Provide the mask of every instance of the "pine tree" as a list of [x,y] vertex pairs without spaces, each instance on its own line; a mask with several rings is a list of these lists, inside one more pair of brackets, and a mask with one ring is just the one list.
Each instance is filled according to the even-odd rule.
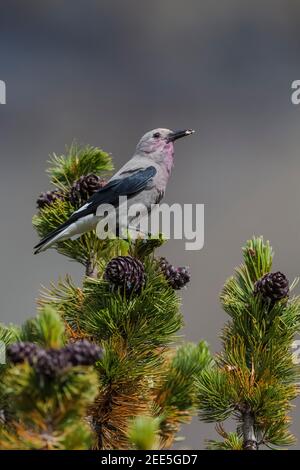
[[[237,268],[234,276],[228,279],[221,294],[221,302],[225,312],[231,316],[221,335],[223,347],[221,353],[216,356],[210,367],[202,371],[197,380],[199,417],[204,421],[217,423],[216,428],[223,441],[209,441],[209,447],[213,449],[257,450],[262,447],[278,448],[293,445],[295,438],[289,431],[291,403],[299,393],[298,385],[300,372],[299,366],[293,362],[292,342],[300,326],[300,298],[292,295],[297,279],[290,285],[285,275],[279,272],[272,272],[273,252],[269,244],[260,237],[249,240],[243,250],[244,264]],[[226,432],[223,423],[229,417],[237,421],[237,429],[233,432]]]
[[65,345],[66,338],[63,322],[58,314],[52,308],[46,307],[35,319],[27,321],[22,328],[13,330],[2,328],[1,337],[7,343],[7,364],[1,368],[0,401],[2,420],[0,428],[0,448],[6,450],[44,450],[85,449],[92,445],[94,439],[93,432],[86,419],[86,413],[89,405],[93,402],[98,390],[98,377],[92,366],[95,361],[86,362],[86,366],[72,363],[76,358],[68,353],[68,349]]
[[[180,344],[178,332],[183,325],[178,289],[188,282],[189,276],[183,267],[178,270],[179,278],[174,285],[162,270],[154,251],[164,243],[163,238],[131,241],[127,240],[100,240],[93,231],[73,241],[69,240],[58,243],[54,247],[59,253],[85,266],[82,285],[77,287],[69,276],[43,290],[38,303],[39,316],[19,329],[2,326],[0,339],[13,346],[8,349],[11,360],[2,370],[4,387],[0,400],[0,408],[6,416],[11,416],[2,427],[0,438],[0,448],[70,448],[119,449],[154,447],[166,448],[171,446],[182,423],[189,422],[196,410],[196,379],[211,360],[207,345],[202,341],[198,344]],[[32,220],[39,236],[43,237],[63,222],[94,192],[97,185],[103,185],[113,167],[110,155],[97,148],[72,145],[65,156],[53,156],[49,172],[52,189],[38,197],[38,212]],[[85,342],[101,348],[104,354],[91,366],[70,361],[70,351],[86,349]],[[52,313],[54,328],[43,320],[48,308]],[[29,393],[38,379],[39,386],[29,400]],[[79,446],[79,421],[84,425]],[[44,348],[36,359],[35,346]],[[148,429],[143,439],[139,435],[139,429]],[[46,409],[51,420],[49,431]],[[172,281],[177,272],[175,268],[172,272]],[[46,433],[47,437],[46,442],[40,437]],[[67,360],[68,366],[59,361]],[[90,389],[85,388],[87,383],[91,384]],[[53,333],[59,327],[60,333]]]

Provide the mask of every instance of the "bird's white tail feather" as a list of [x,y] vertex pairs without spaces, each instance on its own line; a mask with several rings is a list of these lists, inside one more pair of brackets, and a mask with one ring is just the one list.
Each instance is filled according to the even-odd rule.
[[96,224],[99,219],[93,214],[91,214],[85,217],[84,217],[69,225],[64,229],[53,235],[53,237],[48,239],[46,238],[44,243],[41,243],[37,248],[35,252],[36,254],[42,252],[46,250],[54,244],[60,241],[63,241],[69,239],[75,239],[79,237],[84,233],[89,230],[95,229]]
[[67,228],[51,238],[50,240],[45,241],[45,243],[39,247],[36,251],[36,253],[39,253],[45,251],[58,241],[62,241],[68,238],[67,234],[69,231],[69,227],[67,227]]

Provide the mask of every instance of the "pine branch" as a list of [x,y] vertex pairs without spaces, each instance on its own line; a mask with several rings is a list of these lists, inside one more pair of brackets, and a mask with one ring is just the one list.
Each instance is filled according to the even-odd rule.
[[[57,348],[65,342],[65,335],[62,322],[56,312],[48,307],[36,319],[27,322],[21,333],[24,339],[35,339],[37,344],[27,343],[31,348],[31,356],[23,355],[22,350],[25,343],[16,343],[1,382],[1,390],[13,407],[13,412],[9,422],[0,428],[0,449],[9,449],[61,450],[70,449],[89,449],[93,439],[93,434],[88,424],[84,419],[88,405],[93,401],[98,390],[98,376],[91,367],[78,366],[72,366],[69,357],[63,369],[58,368],[58,363],[54,362],[56,369],[49,369],[49,362],[45,361],[46,350],[42,350],[41,345],[49,349],[49,358],[53,357],[54,351],[59,352]],[[63,349],[60,354],[66,354]]]
[[130,423],[128,431],[128,437],[134,448],[138,450],[150,450],[157,449],[159,440],[158,436],[159,424],[159,418],[154,418],[150,416],[139,416]]
[[155,402],[157,409],[157,413],[160,417],[160,432],[162,444],[167,449],[171,444],[182,423],[186,423],[190,421],[196,410],[196,382],[197,378],[202,371],[211,364],[212,358],[210,354],[206,343],[203,341],[197,345],[190,343],[183,345],[173,352],[173,357],[166,361],[166,368],[163,380],[156,393]]
[[98,275],[97,263],[97,259],[94,252],[92,251],[90,254],[88,261],[86,263],[86,276],[89,277],[96,279],[97,279]]
[[207,441],[207,448],[211,450],[243,450],[243,438],[237,432],[233,432],[227,433],[221,423],[216,424],[216,430],[219,435],[223,438],[223,442],[220,442],[212,440]]
[[254,429],[255,425],[255,419],[252,413],[250,406],[246,404],[245,406],[240,405],[239,410],[242,416],[242,423],[243,447],[244,450],[258,450],[258,442],[255,433]]
[[8,368],[6,354],[7,347],[11,344],[15,342],[20,340],[21,336],[20,328],[15,325],[11,325],[7,326],[0,324],[0,349],[1,359],[3,359],[0,364],[0,429],[5,430],[9,426],[14,414],[13,405],[11,401],[3,384],[3,381]]
[[[201,370],[211,360],[206,345],[202,342],[198,346],[190,345],[180,348],[176,354],[173,345],[177,340],[177,334],[184,322],[179,310],[180,300],[160,270],[153,251],[164,243],[162,236],[145,240],[99,240],[94,232],[90,232],[76,239],[57,243],[54,247],[58,252],[84,265],[86,276],[80,289],[68,278],[49,288],[45,289],[39,302],[39,310],[43,313],[45,306],[56,309],[64,322],[65,331],[63,341],[73,341],[79,338],[87,338],[103,347],[106,353],[96,367],[99,378],[99,386],[96,400],[89,406],[88,419],[97,436],[95,448],[104,449],[128,449],[132,436],[128,430],[132,423],[139,425],[138,416],[148,416],[155,420],[161,411],[163,416],[160,422],[160,437],[159,446],[171,445],[180,424],[189,420],[194,411],[196,395],[195,382]],[[87,174],[102,174],[112,169],[111,157],[101,150],[90,147],[82,148],[73,144],[65,156],[53,156],[49,171],[51,182],[59,193],[42,195],[39,206],[39,212],[32,221],[40,237],[45,236],[68,219],[75,209],[73,193],[79,191],[81,200],[83,191],[80,185]],[[139,292],[122,290],[102,278],[107,265],[112,257],[130,255],[142,261],[144,265],[146,280]],[[23,330],[23,336],[37,342],[40,330],[30,323]],[[133,444],[137,447],[143,445],[135,439]]]
[[257,283],[263,276],[268,275],[268,295],[272,296],[272,288],[280,294],[281,286],[277,283],[272,287],[272,263],[273,252],[268,242],[264,243],[260,236],[249,241],[243,251],[245,264],[236,269],[235,275],[226,282],[221,295],[221,302],[224,309],[230,316],[230,320],[225,326],[222,333],[223,351],[215,357],[215,365],[201,374],[198,381],[198,389],[199,417],[205,421],[221,422],[231,416],[238,420],[244,449],[258,449],[261,444],[268,446],[285,446],[293,443],[293,438],[288,429],[289,418],[288,413],[292,407],[291,403],[298,395],[299,368],[294,364],[291,347],[295,334],[300,330],[300,303],[298,297],[291,297],[290,293],[297,283],[293,282],[287,295],[286,282],[281,274],[284,284],[281,297],[271,301],[255,290]]
[[64,345],[66,340],[64,326],[59,315],[55,309],[48,305],[45,305],[38,316],[32,319],[27,320],[21,329],[20,339],[23,341],[33,342],[42,346],[50,348],[58,348]]
[[108,153],[98,148],[90,146],[80,146],[74,142],[70,147],[67,147],[66,155],[59,155],[53,154],[50,161],[51,166],[47,171],[50,176],[51,183],[58,188],[64,191],[71,186],[73,182],[80,178],[82,175],[86,175],[91,173],[104,175],[113,170],[112,158]]

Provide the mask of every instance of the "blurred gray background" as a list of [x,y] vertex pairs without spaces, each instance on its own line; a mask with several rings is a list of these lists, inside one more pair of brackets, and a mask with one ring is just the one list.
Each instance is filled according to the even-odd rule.
[[[79,265],[71,263],[53,251],[34,257],[31,249],[38,240],[30,224],[38,194],[49,187],[45,170],[50,152],[62,153],[75,137],[80,142],[102,147],[113,154],[117,168],[133,153],[136,142],[144,132],[154,127],[197,128],[197,134],[177,144],[175,166],[166,197],[166,202],[205,203],[205,246],[201,252],[185,252],[183,242],[170,241],[162,251],[174,264],[191,266],[192,282],[183,295],[183,310],[186,323],[185,332],[187,339],[195,341],[205,337],[214,352],[220,348],[218,336],[226,318],[219,305],[218,294],[225,280],[241,260],[240,246],[253,234],[262,234],[271,241],[276,252],[275,269],[280,268],[291,279],[300,273],[299,234],[300,167],[299,148],[300,107],[290,104],[291,82],[300,78],[300,3],[295,0],[250,1],[232,0],[153,0],[148,2],[136,0],[18,1],[1,1],[0,28],[0,79],[7,83],[7,105],[0,105],[0,277],[1,321],[20,323],[35,312],[35,301],[40,287],[68,272],[79,282],[83,273]],[[182,446],[196,449],[205,447],[204,440],[217,435],[212,426],[195,421],[182,430],[187,439]],[[300,402],[294,416],[293,430],[300,439]]]

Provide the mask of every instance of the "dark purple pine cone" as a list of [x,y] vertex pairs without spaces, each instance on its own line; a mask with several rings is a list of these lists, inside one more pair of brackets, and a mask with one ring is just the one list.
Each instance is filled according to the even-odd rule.
[[55,378],[60,372],[64,371],[67,367],[81,365],[92,365],[102,357],[102,349],[98,346],[85,340],[74,343],[72,343],[61,349],[44,349],[32,343],[26,342],[21,342],[10,345],[7,349],[7,358],[14,364],[22,363],[27,360],[36,372],[37,374],[49,378]]
[[191,277],[189,271],[187,267],[176,267],[170,264],[166,259],[162,257],[158,261],[159,267],[162,272],[167,280],[169,284],[174,290],[178,290],[182,288],[189,282]]
[[47,206],[51,205],[53,203],[57,200],[63,200],[65,199],[64,195],[57,190],[53,190],[55,191],[49,191],[41,193],[41,194],[37,200],[37,207],[38,209],[42,209]]
[[27,360],[30,361],[37,353],[40,348],[35,344],[28,342],[18,342],[8,346],[7,351],[7,359],[14,364],[18,364],[22,363]]
[[288,297],[289,293],[289,281],[284,274],[278,271],[279,272],[265,274],[264,276],[255,283],[254,290],[254,295],[260,294],[264,300],[270,300],[271,302],[275,302],[283,298]]
[[94,174],[87,174],[89,175],[82,176],[76,181],[73,184],[70,191],[70,202],[74,205],[80,205],[85,202],[95,193],[106,185],[106,181]]
[[141,261],[133,257],[129,256],[120,256],[112,259],[107,265],[104,274],[104,279],[107,280],[112,288],[117,288],[124,289],[125,293],[129,296],[133,292],[137,294],[139,293],[145,284],[146,279],[144,266]]
[[46,377],[51,378],[55,377],[69,365],[68,360],[68,356],[65,354],[63,349],[52,349],[46,350],[41,348],[34,357],[30,363],[35,370],[38,374]]
[[86,340],[81,340],[83,341],[78,341],[74,343],[71,343],[65,347],[63,351],[66,356],[68,363],[73,366],[82,365],[89,366],[87,365],[92,365],[102,357],[102,349],[97,345]]

